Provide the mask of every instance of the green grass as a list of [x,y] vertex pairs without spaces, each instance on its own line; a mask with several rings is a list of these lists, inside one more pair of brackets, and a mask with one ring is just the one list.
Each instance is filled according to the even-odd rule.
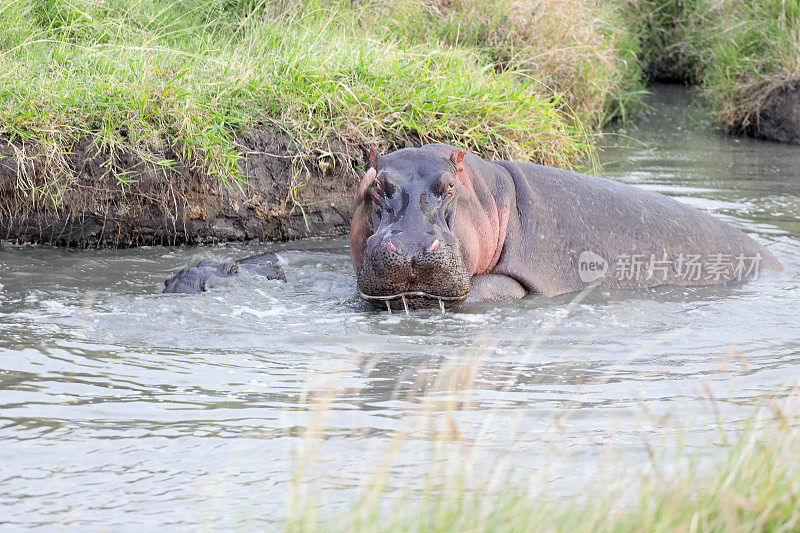
[[629,25],[635,29],[640,41],[641,50],[640,57],[642,68],[648,78],[657,80],[697,82],[699,74],[698,67],[697,47],[688,42],[686,34],[687,25],[694,15],[696,0],[618,0]]
[[790,82],[800,80],[800,5],[797,1],[777,0],[620,0],[631,26],[637,27],[641,38],[643,68],[648,75],[660,79],[682,80],[701,86],[710,103],[717,123],[727,130],[739,133],[747,130],[754,124],[760,108],[771,91]]
[[708,51],[702,56],[703,90],[712,102],[714,114],[721,125],[734,132],[740,132],[754,125],[760,108],[771,91],[789,82],[800,81],[800,3],[784,0],[698,0],[697,15],[690,26],[689,37],[695,47]]
[[479,53],[467,48],[443,47],[438,41],[407,43],[352,26],[362,11],[335,2],[300,6],[285,2],[205,0],[193,2],[98,0],[2,0],[0,10],[0,135],[32,144],[48,157],[48,177],[68,184],[74,178],[66,158],[77,140],[88,137],[104,148],[135,150],[162,164],[170,164],[168,153],[229,185],[243,178],[233,140],[235,131],[257,123],[288,133],[301,144],[318,144],[332,136],[354,143],[389,146],[434,141],[452,142],[487,155],[528,160],[569,167],[589,150],[584,129],[564,116],[558,96],[512,71],[494,72]]
[[541,85],[546,92],[562,95],[566,113],[591,130],[614,118],[626,118],[630,108],[636,107],[643,90],[637,57],[640,45],[633,31],[627,26],[620,9],[612,2],[600,3],[589,0],[541,0],[537,2],[458,0],[450,2],[403,0],[389,3],[376,30],[409,43],[421,43],[436,40],[449,47],[474,49],[494,70],[512,70],[522,79],[530,79]]
[[800,78],[800,18],[798,4],[779,0],[616,0],[543,0],[536,2],[457,0],[311,0],[198,0],[190,3],[161,0],[0,0],[0,137],[14,141],[18,147],[19,185],[33,206],[38,196],[59,199],[78,179],[70,157],[79,141],[90,139],[108,159],[106,166],[122,188],[136,178],[117,169],[114,155],[126,152],[165,168],[178,163],[199,169],[226,186],[242,186],[241,153],[234,141],[237,132],[252,127],[266,127],[294,138],[299,155],[308,155],[334,138],[359,147],[377,145],[385,149],[428,142],[449,142],[487,156],[532,161],[567,168],[592,157],[591,134],[611,118],[627,116],[640,100],[643,72],[702,83],[721,125],[740,132],[752,123],[766,95],[779,84]]

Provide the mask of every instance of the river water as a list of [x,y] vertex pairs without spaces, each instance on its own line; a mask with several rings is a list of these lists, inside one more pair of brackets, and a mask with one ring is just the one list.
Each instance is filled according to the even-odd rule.
[[[385,457],[386,446],[402,433],[412,445],[399,450],[391,460],[409,471],[425,471],[431,459],[419,447],[431,439],[430,425],[411,423],[422,410],[437,423],[446,419],[455,439],[478,444],[490,453],[512,458],[517,473],[546,471],[553,486],[592,481],[600,456],[612,448],[633,473],[648,469],[648,451],[680,433],[688,448],[713,452],[724,432],[739,427],[767,397],[787,395],[800,372],[800,148],[716,133],[692,93],[683,87],[659,86],[639,120],[608,137],[601,161],[606,176],[675,197],[733,223],[766,244],[786,270],[745,284],[710,288],[663,288],[625,292],[599,290],[576,302],[574,294],[550,299],[532,294],[520,301],[463,307],[455,312],[419,311],[410,315],[371,311],[358,298],[344,238],[275,245],[240,245],[100,251],[2,245],[0,257],[0,526],[91,530],[252,528],[279,524],[297,487],[298,465],[313,456],[313,486],[328,509],[347,503]],[[282,250],[287,283],[244,277],[226,280],[202,295],[159,295],[162,281],[181,267],[205,257],[228,260],[268,249]],[[308,429],[317,429],[323,437],[309,452]],[[457,369],[475,371],[468,380]]]

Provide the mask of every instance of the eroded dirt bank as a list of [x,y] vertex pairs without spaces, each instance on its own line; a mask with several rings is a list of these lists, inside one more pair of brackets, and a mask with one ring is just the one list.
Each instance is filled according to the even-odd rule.
[[[290,240],[304,237],[341,235],[347,232],[355,203],[354,196],[368,156],[368,147],[333,138],[310,148],[263,126],[238,134],[236,141],[246,182],[226,187],[202,171],[199,165],[185,165],[177,154],[167,151],[152,153],[122,148],[114,149],[97,147],[90,137],[67,149],[50,156],[37,144],[0,139],[0,240],[78,247],[120,247],[159,244],[171,245],[257,240],[267,241]],[[768,95],[755,123],[743,132],[756,137],[800,144],[800,83],[794,82],[777,87]]]
[[767,96],[759,112],[757,122],[747,130],[748,134],[760,138],[794,144],[800,144],[800,81],[792,81],[775,88]]
[[[287,240],[304,237],[342,234],[347,231],[354,206],[354,197],[360,174],[358,169],[368,158],[368,148],[334,140],[315,148],[300,145],[285,135],[261,128],[236,136],[247,184],[226,189],[196,167],[187,166],[173,153],[167,152],[145,157],[130,150],[97,148],[88,137],[72,148],[67,156],[59,160],[48,157],[37,146],[0,140],[0,239],[53,245],[114,247],[157,244],[209,243],[226,241],[265,240]],[[58,173],[57,164],[70,179],[53,180],[51,176]],[[170,162],[170,168],[151,162],[157,159]]]

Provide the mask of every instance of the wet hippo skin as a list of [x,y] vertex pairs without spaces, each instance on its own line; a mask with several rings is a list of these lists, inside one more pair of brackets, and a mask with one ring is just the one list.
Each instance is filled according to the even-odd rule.
[[274,253],[265,253],[217,265],[206,259],[199,261],[196,266],[184,268],[175,275],[165,281],[163,293],[173,293],[194,294],[206,291],[209,284],[216,278],[224,278],[237,275],[242,271],[272,279],[286,280],[285,276],[277,257]]
[[444,306],[467,300],[496,300],[521,297],[527,292],[553,296],[597,286],[626,289],[664,285],[717,285],[756,276],[763,269],[781,271],[780,262],[763,246],[730,224],[666,196],[603,178],[527,163],[507,161],[488,161],[452,146],[438,144],[402,149],[380,157],[372,150],[370,167],[360,185],[350,235],[350,253],[361,297],[382,306]]

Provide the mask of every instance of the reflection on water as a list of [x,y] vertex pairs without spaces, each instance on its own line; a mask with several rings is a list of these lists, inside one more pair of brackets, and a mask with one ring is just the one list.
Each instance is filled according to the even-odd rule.
[[[156,527],[229,527],[275,522],[285,512],[295,471],[298,444],[307,427],[319,427],[325,437],[319,448],[320,484],[332,504],[352,498],[351,488],[376,468],[387,440],[409,426],[427,388],[436,389],[429,406],[435,418],[454,405],[460,438],[479,442],[490,452],[514,453],[515,469],[535,471],[545,464],[554,483],[593,471],[604,447],[615,446],[634,471],[647,463],[645,444],[657,444],[662,428],[682,428],[689,446],[701,447],[716,438],[716,420],[735,428],[766,395],[783,395],[796,381],[800,367],[800,178],[800,148],[722,135],[711,130],[687,89],[662,86],[641,121],[608,138],[603,167],[608,176],[667,194],[731,221],[766,244],[785,266],[785,273],[730,287],[668,288],[627,292],[598,291],[575,303],[573,294],[550,299],[532,295],[520,301],[465,307],[454,313],[419,311],[410,316],[368,310],[358,298],[344,239],[280,245],[288,283],[246,277],[225,280],[202,296],[159,295],[161,282],[178,268],[205,256],[224,261],[271,247],[238,245],[198,248],[85,251],[3,246],[0,255],[0,524],[20,526]],[[473,371],[469,386],[450,386],[444,375],[460,361]],[[430,457],[412,448],[397,461],[410,471],[425,469]],[[328,414],[321,421],[311,406],[332,389]],[[431,434],[425,427],[411,433],[411,441],[425,442]]]

